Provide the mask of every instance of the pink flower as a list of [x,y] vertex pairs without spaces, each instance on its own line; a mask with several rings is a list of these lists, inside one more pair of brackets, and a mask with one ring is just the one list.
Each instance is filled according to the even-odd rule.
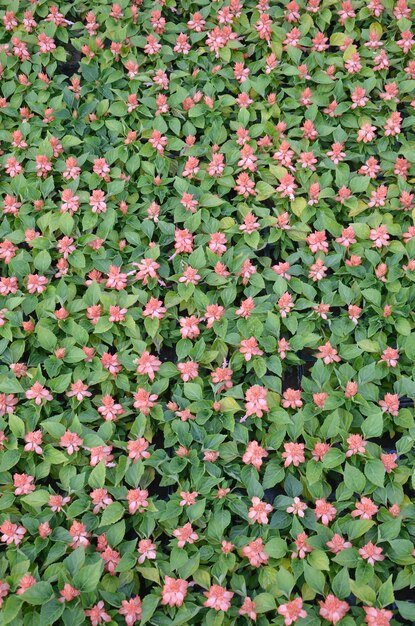
[[371,125],[370,123],[365,123],[359,130],[357,136],[357,142],[369,143],[373,140],[376,134],[376,127]]
[[249,362],[253,356],[259,356],[263,355],[263,352],[258,346],[257,340],[253,337],[249,338],[250,339],[241,340],[241,346],[239,350],[244,356],[245,361]]
[[[140,410],[144,415],[149,415],[150,411],[155,405],[158,398],[157,394],[152,394],[144,389],[140,387],[134,395],[134,407]],[[153,365],[155,368],[156,364],[153,360]]]
[[50,494],[48,504],[53,512],[58,512],[62,511],[62,507],[69,503],[71,500],[69,496],[64,497],[60,495],[58,495]]
[[13,476],[13,483],[15,488],[14,493],[16,495],[26,495],[33,492],[35,489],[35,485],[31,483],[33,483],[35,477],[25,474],[19,474],[15,473]]
[[216,384],[220,384],[220,387],[218,389],[218,394],[225,390],[233,387],[232,376],[233,372],[230,368],[225,366],[226,367],[217,367],[214,372],[211,372],[212,383],[216,385]]
[[302,518],[304,517],[304,512],[308,507],[305,503],[301,501],[299,497],[294,497],[292,504],[286,509],[287,513],[290,513],[294,515],[297,515]]
[[188,361],[184,363],[177,363],[177,367],[181,374],[181,378],[184,382],[188,382],[192,380],[198,376],[198,364],[192,361]]
[[274,509],[271,505],[263,501],[261,501],[259,497],[255,496],[251,498],[252,505],[249,509],[248,516],[251,521],[260,524],[268,524],[268,514]]
[[284,443],[284,451],[281,458],[285,458],[284,467],[288,467],[292,463],[296,468],[301,463],[305,462],[304,449],[304,444],[300,443],[288,442],[290,443]]
[[319,612],[321,616],[332,624],[336,624],[343,619],[343,618],[349,610],[349,604],[346,602],[339,599],[332,594],[328,594],[325,601],[319,601],[320,606],[320,610]]
[[191,544],[198,540],[198,535],[194,531],[190,523],[186,523],[184,526],[173,531],[173,535],[179,540],[177,544],[179,548],[183,548],[187,543]]
[[297,558],[304,559],[307,553],[312,552],[313,548],[307,543],[308,535],[304,532],[298,534],[295,543],[297,551],[292,553],[292,559]]
[[255,182],[251,179],[247,173],[243,172],[244,173],[239,174],[236,180],[237,185],[233,188],[237,193],[247,198],[251,195],[255,196],[257,192],[255,190]]
[[123,600],[121,603],[121,607],[118,611],[120,615],[124,616],[126,625],[129,626],[133,626],[136,622],[141,620],[142,614],[142,604],[141,600],[139,596],[135,596],[129,600]]
[[114,467],[116,463],[113,463],[113,455],[111,454],[112,446],[99,446],[90,448],[91,459],[90,460],[90,465],[95,467],[102,459],[107,467]]
[[139,358],[137,362],[138,363],[137,372],[141,375],[145,375],[149,377],[152,382],[155,377],[155,373],[160,370],[161,361],[147,351],[145,351]]
[[92,626],[98,626],[103,623],[109,622],[113,619],[108,615],[104,609],[104,602],[101,600],[95,605],[90,609],[84,611],[86,616],[90,619]]
[[281,403],[284,408],[291,408],[295,409],[300,408],[304,405],[301,399],[301,390],[296,390],[289,388],[283,392],[283,399]]
[[221,551],[225,554],[229,554],[234,550],[235,546],[231,542],[224,540],[222,540],[221,545]]
[[245,399],[246,417],[253,415],[260,418],[263,417],[263,414],[269,412],[269,409],[267,403],[267,389],[263,387],[258,385],[254,385],[245,392]]
[[262,459],[268,457],[268,452],[264,448],[259,445],[257,441],[250,441],[245,452],[242,458],[243,463],[253,465],[257,471],[259,471],[263,463]]
[[166,312],[166,308],[162,306],[163,302],[155,298],[151,297],[148,303],[147,303],[143,312],[143,316],[149,316],[153,319],[163,319]]
[[76,597],[80,595],[80,591],[71,586],[69,583],[65,583],[63,588],[60,592],[61,597],[59,598],[59,602],[63,603],[64,602],[70,602]]
[[153,147],[155,149],[162,155],[164,154],[164,149],[167,144],[167,140],[168,141],[166,136],[162,136],[160,131],[156,130],[153,130],[151,138],[150,137],[149,142]]
[[245,615],[250,619],[254,621],[256,621],[257,614],[256,613],[256,603],[252,599],[247,596],[246,596],[243,603],[238,612],[239,615]]
[[42,432],[39,430],[38,430],[27,433],[25,436],[25,440],[26,444],[24,447],[24,451],[28,452],[31,451],[35,452],[37,454],[42,454],[42,448],[40,445],[42,442]]
[[33,386],[28,390],[27,390],[25,395],[27,399],[34,399],[36,405],[40,406],[43,400],[49,401],[54,400],[48,389],[42,385],[38,382],[35,382]]
[[31,574],[26,574],[20,579],[19,583],[19,587],[16,592],[17,595],[21,595],[25,593],[27,590],[38,582]]
[[345,397],[347,398],[351,398],[355,396],[358,392],[358,385],[356,382],[352,381],[348,381],[346,384],[345,393]]
[[89,198],[89,204],[93,213],[99,214],[107,212],[107,205],[105,199],[105,193],[101,190],[93,190]]
[[180,332],[183,339],[193,339],[197,338],[200,334],[200,330],[198,326],[200,322],[200,319],[193,315],[192,316],[179,319],[179,323],[181,327]]
[[378,511],[378,506],[374,504],[370,498],[366,497],[362,497],[360,501],[356,504],[356,508],[351,513],[352,517],[358,517],[368,520],[372,518]]
[[257,539],[252,541],[242,549],[242,555],[249,559],[250,565],[257,568],[264,564],[268,563],[269,556],[264,550],[264,546],[262,538]]
[[150,453],[147,450],[149,443],[142,437],[138,438],[140,439],[134,440],[130,440],[127,445],[128,453],[129,458],[133,460],[133,462],[137,462],[139,460],[144,460],[151,457]]
[[385,556],[382,555],[383,549],[375,545],[370,541],[358,550],[359,554],[363,559],[367,560],[370,565],[374,566],[375,562],[384,560]]
[[319,392],[321,393],[314,393],[313,396],[313,400],[316,406],[321,409],[324,409],[325,404],[328,397],[328,394],[324,392]]
[[52,532],[52,530],[50,527],[48,522],[43,522],[45,523],[40,523],[38,526],[38,530],[40,538],[43,539],[47,538]]
[[390,626],[390,621],[393,617],[393,612],[386,609],[378,609],[374,607],[362,607],[366,614],[365,617],[365,622],[370,626]]
[[341,360],[338,354],[336,349],[332,347],[328,340],[324,345],[320,346],[316,355],[317,358],[322,358],[325,365],[335,362],[340,362]]
[[289,342],[287,342],[285,338],[281,338],[283,339],[278,340],[278,353],[282,361],[286,358],[286,353],[291,350],[291,348]]
[[343,550],[352,547],[352,544],[336,533],[326,544],[332,553],[337,554]]
[[82,523],[75,520],[72,524],[69,533],[72,537],[72,541],[69,546],[75,549],[79,547],[86,548],[90,543],[89,538],[89,534],[86,530],[86,526]]
[[113,502],[112,498],[108,495],[108,491],[103,488],[99,488],[92,491],[90,495],[93,505],[94,503],[93,513],[98,514],[101,509],[104,510],[107,506]]
[[388,412],[394,417],[398,416],[399,408],[399,396],[396,394],[386,393],[383,400],[379,401],[379,404],[384,412]]
[[278,614],[284,616],[284,622],[285,626],[289,626],[294,623],[298,621],[298,619],[307,617],[307,612],[302,608],[303,604],[302,598],[299,597],[285,604],[280,605],[277,609]]
[[91,392],[87,391],[88,385],[84,384],[81,380],[79,380],[72,384],[71,385],[71,390],[65,393],[69,397],[75,397],[81,403],[83,399],[92,395]]
[[281,178],[280,183],[276,190],[281,194],[281,197],[287,197],[291,200],[295,200],[295,191],[298,186],[295,182],[294,176],[288,173]]
[[336,508],[324,499],[318,499],[315,503],[315,515],[317,520],[321,519],[321,523],[326,526],[335,519],[337,512]]
[[71,455],[78,451],[83,444],[83,439],[79,437],[76,433],[70,431],[66,431],[64,435],[60,439],[60,443],[61,447],[66,448],[68,455]]
[[179,504],[183,507],[184,506],[190,506],[194,504],[195,504],[197,496],[199,495],[198,492],[190,492],[180,491],[180,496],[182,499]]
[[115,575],[117,566],[121,558],[119,552],[113,549],[109,545],[103,550],[101,552],[101,557],[104,561],[104,570],[113,576]]
[[390,473],[398,466],[396,462],[397,458],[397,454],[393,453],[389,453],[391,454],[381,454],[380,459],[385,468],[386,473]]
[[316,442],[314,446],[314,448],[312,452],[312,456],[313,460],[318,461],[322,461],[324,457],[331,448],[331,445],[327,443],[320,442]]
[[20,544],[26,531],[25,527],[15,524],[8,520],[6,520],[0,525],[1,541],[9,545],[13,543],[17,546]]
[[162,599],[161,603],[165,605],[181,607],[187,594],[187,590],[189,583],[181,578],[175,579],[166,575],[164,585],[162,589]]
[[132,514],[136,513],[137,511],[141,513],[148,507],[148,491],[145,489],[142,490],[138,489],[129,490],[127,494],[127,498],[129,505],[129,513]]
[[102,397],[101,402],[102,403],[98,408],[98,412],[103,416],[106,421],[115,421],[118,415],[121,415],[125,413],[124,409],[120,404],[116,403],[112,396],[106,395]]
[[147,559],[151,560],[156,559],[156,545],[149,539],[143,539],[139,541],[138,547],[138,551],[140,555],[138,559],[138,563],[141,564]]
[[370,230],[369,240],[373,241],[372,247],[379,249],[383,247],[383,246],[387,247],[389,245],[389,241],[390,237],[387,231],[387,225],[381,225],[376,228]]
[[392,367],[392,368],[396,367],[399,359],[399,351],[396,349],[389,347],[383,351],[380,361],[384,361],[387,365],[388,367]]
[[106,287],[120,291],[126,287],[127,281],[127,274],[121,272],[119,267],[115,266],[110,266],[108,273],[108,278],[106,282]]
[[347,441],[348,445],[348,449],[346,453],[346,457],[350,457],[356,454],[365,454],[367,442],[363,438],[360,434],[353,434],[348,437]]
[[222,611],[226,612],[230,608],[231,604],[231,600],[235,594],[229,591],[225,588],[218,585],[212,585],[209,590],[203,593],[207,599],[203,604],[206,608],[212,608],[217,611]]
[[315,253],[319,251],[326,253],[328,252],[328,244],[326,238],[326,233],[323,229],[323,231],[316,231],[307,236],[306,240],[309,246],[311,252]]

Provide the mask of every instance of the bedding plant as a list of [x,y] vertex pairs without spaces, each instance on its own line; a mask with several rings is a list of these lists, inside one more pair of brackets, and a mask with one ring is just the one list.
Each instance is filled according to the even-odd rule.
[[414,452],[415,274],[415,37],[412,0],[262,0],[96,1],[2,0],[0,16],[0,260],[0,625],[30,626],[98,624],[205,625],[397,625],[415,622],[415,456]]

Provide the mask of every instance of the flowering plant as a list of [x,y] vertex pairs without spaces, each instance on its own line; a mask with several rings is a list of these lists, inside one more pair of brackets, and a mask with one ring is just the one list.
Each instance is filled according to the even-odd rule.
[[0,12],[0,230],[0,626],[24,624],[128,624],[229,626],[239,624],[382,626],[414,623],[415,549],[415,432],[413,402],[415,395],[415,132],[415,41],[411,0],[283,0],[158,0],[83,1],[9,0]]

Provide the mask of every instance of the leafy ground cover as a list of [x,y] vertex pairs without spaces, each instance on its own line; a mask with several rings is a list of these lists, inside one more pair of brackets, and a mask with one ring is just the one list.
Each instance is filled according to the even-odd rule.
[[0,20],[0,625],[151,624],[155,626],[204,625],[395,625],[415,622],[415,481],[414,428],[415,298],[415,105],[414,4],[408,0],[305,0],[133,1],[14,1],[1,3]]

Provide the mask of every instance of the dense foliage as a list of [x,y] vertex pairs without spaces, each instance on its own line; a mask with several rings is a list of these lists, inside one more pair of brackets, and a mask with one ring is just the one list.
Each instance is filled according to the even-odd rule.
[[0,625],[151,624],[155,626],[268,624],[310,626],[331,624],[383,626],[414,623],[415,551],[415,433],[413,403],[415,396],[415,128],[415,42],[412,0],[292,0],[287,3],[268,0],[138,0],[66,2],[3,0],[0,13],[0,607]]

